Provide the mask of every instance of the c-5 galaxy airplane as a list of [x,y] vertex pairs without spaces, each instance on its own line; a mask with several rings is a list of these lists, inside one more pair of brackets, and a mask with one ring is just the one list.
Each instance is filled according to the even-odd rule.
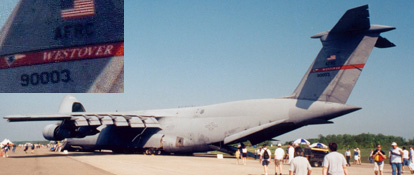
[[124,62],[124,5],[123,0],[20,0],[16,7],[1,30],[0,37],[0,93],[9,93],[32,92],[39,93],[70,92],[74,93],[95,92],[123,92]]
[[364,5],[347,11],[333,28],[329,31],[316,34],[311,38],[319,38],[323,46],[321,50],[293,94],[287,97],[272,99],[262,99],[239,101],[196,107],[156,110],[108,113],[88,113],[77,99],[69,95],[64,98],[57,114],[35,115],[16,115],[3,117],[11,122],[29,121],[59,120],[59,123],[46,126],[43,132],[44,137],[49,140],[61,140],[66,139],[65,149],[74,149],[91,150],[107,149],[116,152],[146,152],[185,153],[200,152],[212,150],[229,151],[234,150],[231,144],[249,140],[252,144],[256,144],[307,125],[332,123],[331,119],[353,112],[362,108],[345,104],[368,58],[373,47],[385,48],[396,46],[379,34],[396,28],[380,25],[370,25],[368,5]]

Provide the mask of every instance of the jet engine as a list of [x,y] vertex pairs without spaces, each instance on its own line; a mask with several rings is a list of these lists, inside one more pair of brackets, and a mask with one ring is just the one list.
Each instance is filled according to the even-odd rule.
[[43,130],[43,135],[45,139],[50,140],[62,140],[66,138],[82,138],[89,135],[94,135],[99,132],[96,127],[89,126],[77,127],[70,121],[63,121],[60,125],[58,124],[51,124],[46,126]]
[[49,124],[51,125],[47,125],[43,130],[43,135],[45,139],[50,140],[62,140],[70,136],[70,131],[63,129],[60,128],[59,125],[55,124]]

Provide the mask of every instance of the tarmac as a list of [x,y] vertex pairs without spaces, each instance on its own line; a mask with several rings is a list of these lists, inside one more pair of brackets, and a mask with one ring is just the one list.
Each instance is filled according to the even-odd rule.
[[[197,175],[260,175],[264,174],[264,170],[258,160],[248,159],[246,165],[237,164],[236,159],[230,158],[219,159],[208,157],[161,155],[120,154],[106,153],[94,153],[70,152],[67,154],[60,152],[51,152],[44,148],[40,149],[36,149],[34,153],[26,153],[21,149],[17,149],[15,153],[10,151],[8,158],[0,158],[0,165],[1,169],[0,174],[4,174],[47,175],[51,174],[55,175],[76,174],[125,175]],[[361,165],[353,165],[347,168],[350,175],[360,175],[373,174],[373,164],[364,163]],[[322,168],[318,167],[312,167],[312,174],[322,174]],[[384,174],[391,174],[391,168],[389,164],[385,164],[384,170]],[[269,175],[274,174],[274,164],[269,164]],[[283,174],[287,175],[289,166],[286,163],[283,167]],[[409,174],[408,167],[404,174]]]

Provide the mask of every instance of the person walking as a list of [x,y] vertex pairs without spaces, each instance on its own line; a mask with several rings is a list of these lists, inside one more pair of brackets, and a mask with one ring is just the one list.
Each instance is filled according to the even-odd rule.
[[359,156],[358,153],[359,153],[356,147],[354,150],[354,165],[357,165],[358,163]]
[[351,156],[351,152],[349,148],[348,148],[346,152],[345,153],[346,160],[347,162],[347,166],[351,166],[350,161]]
[[371,149],[369,159],[370,163],[373,163],[374,161],[372,157],[373,155],[373,149]]
[[386,159],[386,155],[385,154],[382,150],[381,145],[377,145],[377,149],[376,150],[372,152],[371,159],[375,160],[374,161],[374,171],[375,175],[378,175],[378,171],[380,175],[383,175],[384,160]]
[[329,153],[326,155],[325,156],[322,164],[323,168],[322,171],[322,175],[348,175],[348,173],[346,165],[347,164],[344,156],[341,154],[337,152],[337,144],[333,142],[330,142],[328,148],[329,146],[330,153]]
[[293,160],[291,162],[289,171],[289,175],[311,175],[312,169],[310,164],[307,158],[303,157],[303,151],[301,147],[296,147],[295,150],[295,156]]
[[268,148],[267,150],[267,145],[263,145],[263,148],[260,155],[260,161],[261,161],[264,168],[265,175],[268,175],[268,167],[271,157],[271,152]]
[[237,164],[239,164],[240,155],[240,151],[238,148],[235,153],[236,161],[237,159]]
[[407,149],[405,148],[407,147],[402,147],[403,151],[403,157],[402,155],[403,159],[402,168],[402,174],[404,171],[404,166],[407,166],[409,169],[409,161],[410,163],[409,157],[409,153]]
[[291,161],[292,159],[293,161],[294,155],[294,148],[292,144],[293,143],[289,143],[288,148],[289,161],[288,162],[290,165]]
[[288,160],[289,156],[289,147],[290,149],[289,144],[287,148],[286,147],[286,151],[285,154],[286,152],[284,159],[284,164],[287,164],[289,159]]
[[31,146],[31,153],[33,154],[34,153],[35,145],[33,143]]
[[258,154],[258,150],[260,149],[256,148],[254,152],[254,158],[256,161]]
[[8,157],[8,152],[10,149],[10,143],[9,142],[2,148],[4,149],[4,153],[3,157]]
[[259,160],[258,158],[260,164],[261,161],[260,160],[260,155],[263,148],[264,147],[260,147],[258,150],[258,154]]
[[409,164],[411,174],[414,174],[414,151],[412,146],[410,146],[409,150],[410,164],[410,166]]
[[395,174],[401,175],[401,168],[403,152],[401,148],[397,147],[397,143],[396,142],[392,142],[391,147],[392,145],[392,149],[389,151],[390,163],[392,167],[392,175],[397,175]]
[[282,175],[283,168],[282,163],[283,165],[283,160],[285,153],[283,149],[280,147],[283,146],[279,143],[277,146],[279,147],[276,149],[274,154],[275,154],[274,158],[275,164],[275,175],[277,175],[277,170],[279,167],[279,174]]
[[28,143],[25,144],[24,152],[27,154],[28,147]]
[[247,152],[248,152],[246,147],[244,144],[242,151],[243,158],[242,159],[244,165],[246,165],[247,156]]
[[243,161],[243,157],[242,150],[244,145],[242,142],[242,144],[238,146],[238,147],[240,154],[240,160],[241,158]]

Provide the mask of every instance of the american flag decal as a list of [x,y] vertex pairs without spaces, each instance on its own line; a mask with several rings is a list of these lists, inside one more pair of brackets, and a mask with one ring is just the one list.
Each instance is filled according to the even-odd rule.
[[88,16],[93,15],[95,15],[95,5],[94,0],[73,0],[73,8],[61,10],[61,17],[65,19],[70,18],[76,18]]
[[336,55],[332,55],[326,59],[329,61],[336,60]]

